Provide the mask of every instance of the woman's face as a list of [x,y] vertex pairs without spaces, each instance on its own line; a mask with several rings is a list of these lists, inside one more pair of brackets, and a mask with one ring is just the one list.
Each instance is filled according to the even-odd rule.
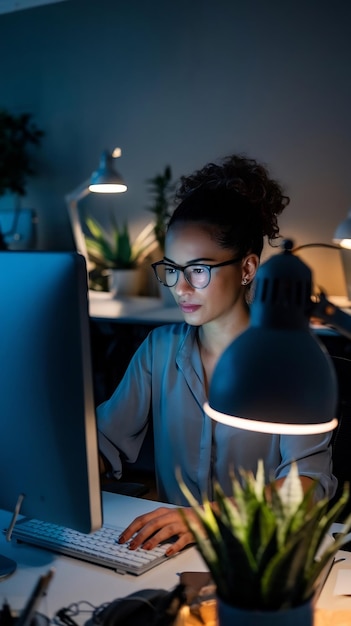
[[[186,322],[192,325],[202,325],[228,314],[232,314],[234,307],[246,307],[244,297],[245,291],[242,285],[242,279],[245,275],[244,269],[245,259],[234,264],[211,270],[211,279],[207,287],[200,289],[193,288],[185,278],[183,272],[179,272],[178,280],[175,286],[170,288],[173,295],[184,316]],[[236,255],[231,250],[222,248],[211,236],[211,232],[206,226],[197,224],[179,224],[172,226],[166,237],[164,260],[182,266],[201,263],[212,265],[233,259]]]

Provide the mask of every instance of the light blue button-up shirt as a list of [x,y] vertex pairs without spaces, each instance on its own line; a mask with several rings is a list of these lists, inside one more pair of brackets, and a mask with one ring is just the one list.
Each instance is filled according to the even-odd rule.
[[161,501],[182,505],[188,504],[183,495],[178,483],[175,471],[177,467],[181,470],[182,478],[199,502],[205,493],[211,500],[213,479],[218,480],[227,495],[232,495],[229,471],[238,473],[239,467],[256,473],[258,460],[263,458],[267,480],[286,477],[293,459],[297,462],[300,474],[319,480],[318,497],[333,497],[337,482],[332,473],[332,453],[330,444],[331,434],[301,436],[262,434],[230,427],[212,420],[205,414],[203,407],[206,397],[203,370],[197,340],[197,328],[183,323],[158,327],[151,332],[135,353],[122,380],[111,397],[97,408],[100,449],[110,461],[117,477],[121,477],[122,469],[121,456],[131,462],[137,459],[148,426],[149,410],[151,406],[153,419],[156,477],[159,497]]

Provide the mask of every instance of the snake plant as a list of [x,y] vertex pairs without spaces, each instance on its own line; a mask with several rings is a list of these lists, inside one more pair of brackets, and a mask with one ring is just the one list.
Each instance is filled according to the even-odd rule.
[[215,484],[215,494],[214,503],[205,498],[201,506],[194,498],[183,482],[180,474],[178,478],[184,493],[195,514],[195,521],[179,509],[186,523],[193,534],[196,546],[211,574],[219,597],[228,604],[245,609],[276,610],[297,606],[312,599],[324,569],[345,541],[345,537],[351,526],[351,515],[345,520],[342,532],[335,541],[329,534],[330,541],[326,541],[331,524],[338,519],[349,498],[349,486],[345,485],[342,496],[331,509],[327,498],[317,501],[314,496],[317,480],[305,494],[302,489],[296,464],[292,464],[290,471],[282,487],[278,489],[272,480],[268,489],[264,482],[264,467],[260,460],[256,477],[250,472],[241,471],[241,480],[232,475],[233,498],[225,496],[219,484]]
[[120,228],[113,215],[110,218],[110,225],[108,229],[104,228],[97,220],[92,217],[86,217],[86,223],[90,234],[85,237],[88,254],[91,261],[101,268],[112,269],[125,269],[137,267],[156,247],[156,243],[152,231],[152,225],[148,225],[138,236],[132,244],[127,222]]

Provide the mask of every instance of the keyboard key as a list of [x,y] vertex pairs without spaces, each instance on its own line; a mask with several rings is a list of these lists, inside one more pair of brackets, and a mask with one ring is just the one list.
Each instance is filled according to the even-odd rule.
[[88,535],[63,527],[33,519],[24,518],[15,525],[12,535],[14,539],[53,551],[65,555],[87,561],[91,563],[115,569],[120,573],[128,573],[139,575],[145,572],[166,560],[165,552],[170,544],[158,546],[152,550],[145,550],[141,548],[130,550],[127,544],[119,544],[118,539],[123,529],[105,525],[97,531]]

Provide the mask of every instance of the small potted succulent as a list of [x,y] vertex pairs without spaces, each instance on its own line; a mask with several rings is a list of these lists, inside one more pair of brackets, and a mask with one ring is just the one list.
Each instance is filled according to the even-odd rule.
[[146,227],[132,243],[129,231],[128,224],[124,223],[122,227],[118,225],[114,215],[110,215],[110,228],[104,228],[94,217],[87,217],[86,222],[89,232],[85,237],[87,250],[89,258],[95,265],[93,272],[107,276],[109,289],[113,295],[135,295],[139,292],[140,267],[145,258],[151,253],[155,246],[155,242],[150,225]]
[[293,464],[283,486],[279,490],[272,481],[268,489],[264,482],[264,463],[259,462],[256,478],[251,472],[241,472],[241,482],[236,476],[232,476],[233,498],[226,497],[219,485],[215,484],[215,501],[211,504],[206,498],[202,506],[196,501],[179,477],[183,491],[195,513],[195,520],[182,514],[195,539],[195,543],[211,574],[216,589],[218,620],[220,626],[230,623],[227,618],[237,625],[244,624],[272,624],[313,626],[313,599],[323,573],[335,554],[340,549],[351,526],[351,515],[345,520],[342,532],[335,541],[328,533],[332,523],[340,519],[340,515],[349,498],[349,488],[346,484],[341,497],[331,509],[328,499],[314,500],[316,481],[305,495],[299,479],[297,465]]

